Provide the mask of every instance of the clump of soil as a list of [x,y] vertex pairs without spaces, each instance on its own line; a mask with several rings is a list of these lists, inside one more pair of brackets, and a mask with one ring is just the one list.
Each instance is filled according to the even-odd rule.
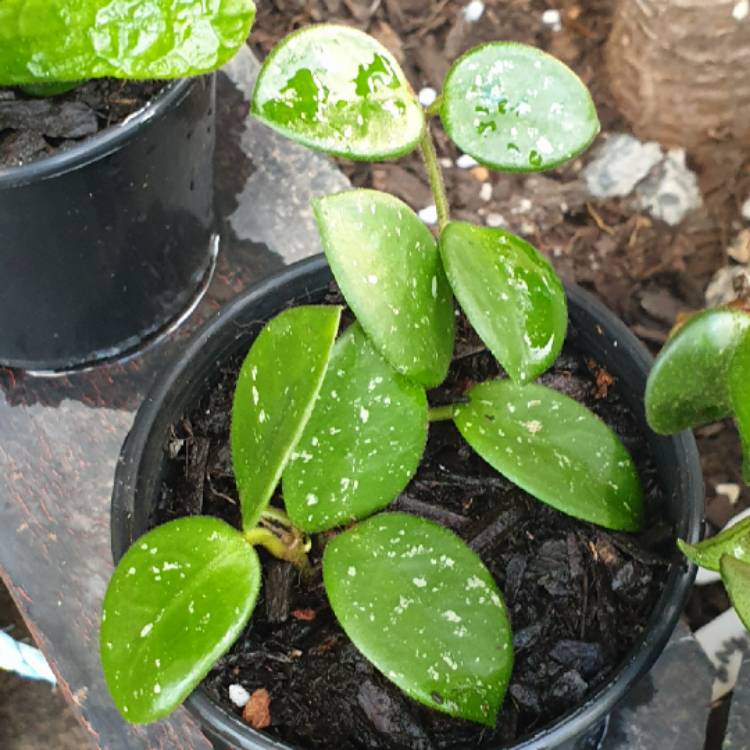
[[122,121],[146,105],[163,87],[163,81],[122,81],[111,79],[98,79],[89,81],[65,94],[52,97],[31,97],[14,88],[0,88],[0,168],[19,166],[72,146]]
[[[644,485],[648,531],[638,535],[613,533],[567,516],[537,501],[498,474],[471,450],[450,422],[432,423],[425,455],[416,476],[391,507],[438,521],[461,536],[482,558],[504,593],[514,632],[515,667],[507,696],[494,730],[448,717],[409,700],[360,655],[338,624],[328,604],[321,580],[304,586],[290,565],[264,556],[264,586],[250,625],[202,684],[213,698],[239,716],[243,713],[228,700],[229,685],[240,683],[249,693],[265,688],[270,695],[270,735],[306,748],[423,750],[508,744],[560,718],[597,687],[605,683],[642,632],[664,584],[673,535],[661,514],[666,504],[648,453],[644,428],[620,398],[620,385],[595,363],[569,346],[540,381],[587,405],[618,433],[634,458]],[[177,426],[165,447],[169,460],[153,525],[187,514],[214,514],[239,527],[239,506],[231,468],[229,433],[232,396],[240,359],[224,368],[219,381]],[[464,321],[459,327],[458,355],[444,384],[429,395],[432,405],[453,401],[476,382],[502,375],[493,357],[478,345]],[[316,537],[311,558],[319,564],[328,534]]]

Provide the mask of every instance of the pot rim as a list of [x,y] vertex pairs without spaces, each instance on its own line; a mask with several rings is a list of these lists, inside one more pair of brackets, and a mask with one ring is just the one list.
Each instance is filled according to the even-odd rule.
[[11,188],[60,176],[72,170],[84,167],[120,149],[154,121],[178,104],[188,93],[194,78],[185,78],[165,82],[164,87],[142,107],[119,123],[103,130],[68,149],[63,150],[19,166],[0,168],[0,190]]
[[[129,515],[122,497],[137,487],[139,459],[149,443],[156,420],[175,387],[187,371],[194,369],[194,359],[200,355],[207,342],[231,327],[234,318],[246,308],[286,285],[320,272],[328,266],[325,256],[320,254],[293,264],[250,287],[219,311],[196,332],[177,360],[173,361],[155,382],[139,409],[118,461],[112,502],[111,527],[113,556],[116,562],[129,545],[124,529]],[[625,695],[639,677],[647,672],[661,654],[673,631],[685,604],[697,570],[694,564],[684,560],[679,564],[672,564],[662,592],[641,636],[633,645],[612,676],[584,699],[583,703],[554,722],[503,750],[548,750],[577,737],[607,715]],[[282,742],[249,727],[215,701],[200,686],[185,700],[185,705],[209,733],[241,748],[254,748],[258,750],[304,750],[298,746]],[[666,438],[679,456],[685,510],[683,539],[696,543],[702,535],[704,487],[696,443],[690,430]],[[653,362],[652,355],[619,318],[594,296],[577,285],[565,283],[570,309],[577,307],[591,309],[599,320],[605,320],[615,347],[627,348],[638,370],[648,372]]]

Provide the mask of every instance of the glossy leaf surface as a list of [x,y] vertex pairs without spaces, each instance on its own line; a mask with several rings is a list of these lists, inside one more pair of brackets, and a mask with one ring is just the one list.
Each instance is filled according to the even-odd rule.
[[513,657],[511,631],[504,603],[491,574],[472,550],[451,531],[423,519],[402,513],[386,513],[374,517],[337,536],[326,547],[323,564],[324,583],[335,615],[354,644],[379,670],[411,697],[437,711],[493,726],[511,674]]
[[746,628],[750,631],[750,564],[727,555],[721,558],[721,572],[722,580],[726,588],[733,606]]
[[128,722],[149,723],[167,715],[181,703],[238,637],[252,613],[260,586],[260,562],[255,551],[234,528],[215,518],[196,516],[172,521],[149,532],[137,540],[121,559],[110,582],[104,599],[100,637],[100,653],[106,681],[117,708]]
[[393,158],[412,151],[421,139],[424,127],[424,114],[398,63],[388,50],[373,38],[351,27],[332,25],[318,25],[305,28],[286,37],[272,51],[261,68],[252,100],[253,115],[284,135],[309,147],[347,158],[370,160]]
[[750,314],[734,309],[714,309],[697,315],[683,325],[661,351],[649,376],[645,397],[646,412],[648,423],[656,432],[667,434],[723,419],[734,412],[729,384],[729,370],[737,348],[750,328]]
[[475,451],[495,469],[536,498],[569,515],[615,530],[639,530],[642,518],[642,492],[636,469],[626,448],[606,424],[576,401],[554,390],[535,384],[520,386],[508,380],[495,380],[477,385],[468,392],[469,403],[456,408],[455,422],[463,436]]
[[308,532],[319,532],[363,518],[386,506],[404,489],[419,465],[427,436],[427,401],[424,389],[396,372],[377,351],[356,322],[336,342],[325,379],[313,412],[283,477],[283,494],[287,512],[297,526]]
[[266,324],[254,342],[240,370],[232,407],[231,441],[232,461],[241,504],[244,529],[253,528],[270,499],[310,416],[325,375],[338,327],[341,309],[335,306],[299,306],[285,311]]
[[246,41],[255,15],[255,6],[251,0],[164,0],[145,2],[141,0],[1,0],[0,5],[0,85],[37,84],[41,82],[61,82],[104,77],[135,79],[166,79],[198,75],[215,69],[231,58]]
[[511,42],[494,42],[470,50],[453,64],[445,81],[441,117],[448,135],[462,150],[480,162],[502,171],[536,172],[549,169],[573,158],[590,144],[599,131],[599,124],[594,104],[586,87],[574,72],[558,60],[533,47]]
[[729,378],[730,396],[737,426],[742,442],[744,458],[743,469],[745,483],[750,484],[750,331],[744,337],[736,352],[731,364]]
[[445,227],[440,239],[440,248],[446,272],[454,293],[474,329],[514,381],[524,383],[537,377],[553,363],[562,348],[567,328],[567,303],[564,287],[551,265],[532,245],[504,230],[454,222]]
[[709,570],[720,571],[721,556],[728,555],[744,561],[750,563],[750,519],[746,519],[710,538],[693,545],[678,539],[678,545],[681,551],[693,562]]
[[437,386],[445,377],[453,354],[454,326],[453,298],[442,265],[436,241],[425,225],[407,205],[390,195],[372,190],[353,190],[322,198],[313,205],[325,252],[334,275],[348,303],[365,331],[379,351],[394,368],[411,379],[427,387]]

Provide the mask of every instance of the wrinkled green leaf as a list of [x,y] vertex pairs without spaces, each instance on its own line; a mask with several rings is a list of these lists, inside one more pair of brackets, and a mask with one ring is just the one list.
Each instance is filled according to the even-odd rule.
[[403,72],[392,54],[375,39],[351,27],[324,24],[307,27],[286,37],[272,51],[261,68],[252,100],[253,115],[282,134],[305,145],[334,155],[371,161],[401,156],[414,149],[421,139],[424,128],[423,112]]
[[324,583],[335,615],[354,644],[379,670],[411,697],[437,711],[493,726],[510,677],[513,659],[511,629],[501,594],[488,570],[472,550],[452,532],[426,520],[401,513],[385,513],[372,518],[339,535],[326,546],[323,563]]
[[469,403],[457,407],[454,419],[461,433],[474,450],[495,469],[536,498],[569,515],[615,530],[639,530],[642,520],[642,492],[636,469],[628,452],[616,435],[606,424],[576,401],[554,390],[535,384],[520,386],[508,380],[495,380],[477,385],[468,392]]
[[700,566],[713,571],[719,571],[722,556],[728,555],[744,561],[750,563],[750,517],[712,537],[694,545],[689,544],[678,538],[677,545],[688,559]]
[[750,328],[750,315],[737,309],[716,309],[706,311],[692,318],[670,339],[660,353],[649,376],[645,395],[646,417],[651,428],[659,433],[668,434],[722,419],[734,413],[729,385],[729,369],[738,346]]
[[270,499],[311,414],[325,374],[339,324],[341,309],[335,306],[300,306],[285,311],[266,324],[254,342],[240,370],[232,407],[231,445],[233,468],[240,497],[244,529],[253,528]]
[[454,293],[474,329],[513,380],[522,383],[535,379],[554,362],[563,345],[567,327],[567,303],[564,287],[551,265],[532,245],[505,230],[475,226],[467,223],[451,222],[440,237],[440,248],[446,273]]
[[317,532],[333,528],[367,516],[385,507],[404,489],[419,465],[427,436],[427,401],[424,389],[396,372],[377,352],[358,324],[353,324],[336,343],[321,391],[312,414],[283,477],[284,502],[289,515],[297,526],[308,532]]
[[726,588],[733,606],[746,628],[750,631],[750,564],[725,554],[721,559],[721,572],[722,580]]
[[104,77],[135,79],[166,79],[191,76],[214,70],[231,58],[246,41],[255,15],[255,6],[251,0],[161,0],[157,2],[130,0],[1,0],[0,5],[0,85],[36,84],[42,82],[54,83]]
[[745,482],[750,484],[750,331],[744,337],[735,354],[730,367],[729,380],[730,396],[737,426],[742,441],[744,458],[743,473]]
[[125,719],[133,723],[148,723],[164,717],[176,708],[206,675],[219,657],[231,646],[247,623],[253,610],[260,586],[260,563],[255,551],[234,528],[215,518],[196,516],[172,521],[149,532],[137,540],[122,558],[111,579],[104,599],[100,636],[100,653],[105,678],[115,704]]
[[594,104],[588,91],[576,74],[561,62],[538,49],[513,42],[494,42],[470,50],[452,65],[445,82],[441,112],[442,121],[451,139],[465,152],[480,162],[502,171],[534,172],[550,169],[574,157],[591,143],[599,131],[599,124]]
[[408,206],[391,195],[371,190],[353,190],[322,198],[313,204],[325,252],[334,275],[348,303],[365,331],[379,351],[394,368],[411,379],[427,387],[437,386],[446,376],[453,352],[454,330],[453,299],[441,262],[435,239],[424,224]]

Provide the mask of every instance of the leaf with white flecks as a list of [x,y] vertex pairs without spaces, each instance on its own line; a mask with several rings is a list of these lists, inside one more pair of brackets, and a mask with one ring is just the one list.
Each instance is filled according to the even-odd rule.
[[722,580],[726,588],[733,606],[746,628],[750,631],[750,564],[725,554],[721,559],[721,572]]
[[750,330],[745,335],[734,356],[730,367],[729,378],[730,397],[737,427],[741,438],[744,456],[743,469],[745,483],[750,484]]

